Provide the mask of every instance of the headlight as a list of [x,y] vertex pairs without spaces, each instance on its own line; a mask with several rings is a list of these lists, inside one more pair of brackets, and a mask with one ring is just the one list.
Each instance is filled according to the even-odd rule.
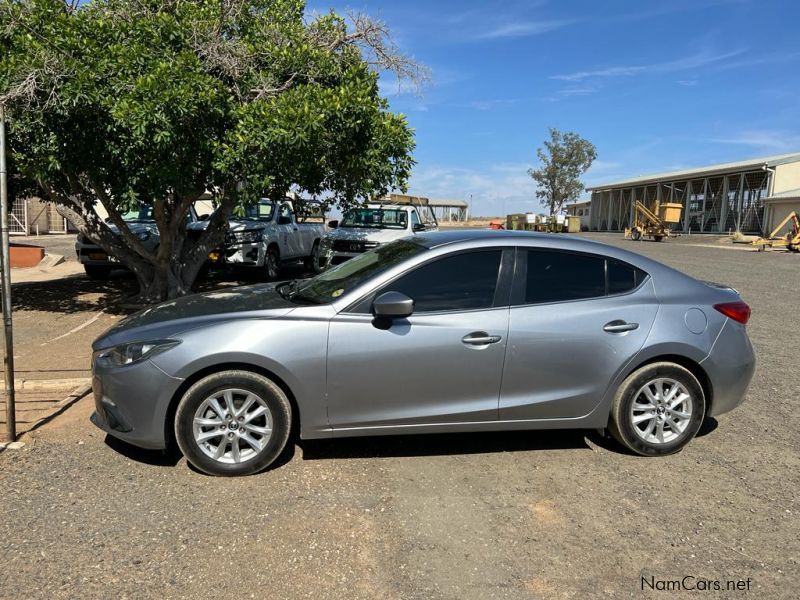
[[143,230],[136,234],[136,235],[140,241],[145,241],[149,239],[151,235],[150,231],[146,230]]
[[262,232],[256,230],[252,231],[233,232],[233,238],[235,242],[242,243],[253,243],[261,241],[262,237]]
[[180,343],[181,340],[167,339],[165,340],[160,340],[141,342],[134,342],[123,344],[107,349],[99,351],[95,353],[95,359],[99,361],[103,361],[113,366],[124,366],[134,364],[164,351]]

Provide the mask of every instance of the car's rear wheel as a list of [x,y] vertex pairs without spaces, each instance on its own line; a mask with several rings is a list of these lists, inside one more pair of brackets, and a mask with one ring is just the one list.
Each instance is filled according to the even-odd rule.
[[107,266],[101,265],[84,265],[85,272],[90,279],[97,280],[106,280],[110,278],[112,268]]
[[618,390],[612,404],[609,430],[618,441],[633,452],[645,456],[658,456],[671,454],[679,451],[695,436],[701,425],[705,414],[705,399],[703,389],[695,376],[685,368],[672,362],[658,362],[642,367],[627,377]]
[[635,228],[633,228],[631,232],[631,238],[633,241],[637,241],[641,239],[641,233],[639,229]]
[[193,466],[207,474],[225,476],[246,475],[258,472],[269,466],[280,454],[286,445],[291,427],[291,405],[282,389],[266,377],[249,371],[233,370],[212,374],[198,381],[188,389],[178,405],[175,421],[175,435],[180,450]]

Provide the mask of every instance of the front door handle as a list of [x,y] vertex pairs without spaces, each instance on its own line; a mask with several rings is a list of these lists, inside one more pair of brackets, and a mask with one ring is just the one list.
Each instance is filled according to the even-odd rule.
[[483,331],[479,331],[468,334],[462,338],[462,343],[470,345],[484,345],[493,344],[501,341],[502,337],[495,335],[490,335]]
[[614,320],[604,325],[603,330],[610,333],[621,333],[638,329],[639,325],[638,323],[628,323],[623,320]]

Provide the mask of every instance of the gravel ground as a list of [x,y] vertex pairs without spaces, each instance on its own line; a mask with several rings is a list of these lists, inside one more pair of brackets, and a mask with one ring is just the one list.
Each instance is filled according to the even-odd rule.
[[798,385],[797,282],[800,257],[720,246],[714,238],[686,237],[660,244],[625,242],[617,234],[589,236],[637,250],[701,278],[733,284],[754,309],[749,331],[760,360],[747,402],[737,410],[705,425],[702,435],[677,456],[648,460],[625,454],[604,437],[579,431],[391,438],[302,443],[288,451],[277,468],[253,477],[229,480],[206,477],[188,468],[181,458],[139,451],[108,439],[87,422],[92,400],[88,397],[36,433],[23,450],[0,453],[0,597],[90,598],[297,597],[340,598],[503,598],[690,597],[698,594],[642,590],[642,578],[663,586],[675,579],[749,580],[750,591],[699,594],[708,597],[797,598],[800,552],[797,492],[800,487],[800,436],[794,420]]

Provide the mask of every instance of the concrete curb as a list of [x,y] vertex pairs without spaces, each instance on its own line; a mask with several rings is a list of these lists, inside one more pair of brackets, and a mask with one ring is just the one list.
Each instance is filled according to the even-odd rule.
[[[90,387],[91,383],[91,378],[87,377],[81,378],[55,379],[40,380],[42,379],[15,379],[15,391],[52,391],[69,389],[73,389],[84,386]],[[0,385],[4,385],[4,380],[0,380]]]

